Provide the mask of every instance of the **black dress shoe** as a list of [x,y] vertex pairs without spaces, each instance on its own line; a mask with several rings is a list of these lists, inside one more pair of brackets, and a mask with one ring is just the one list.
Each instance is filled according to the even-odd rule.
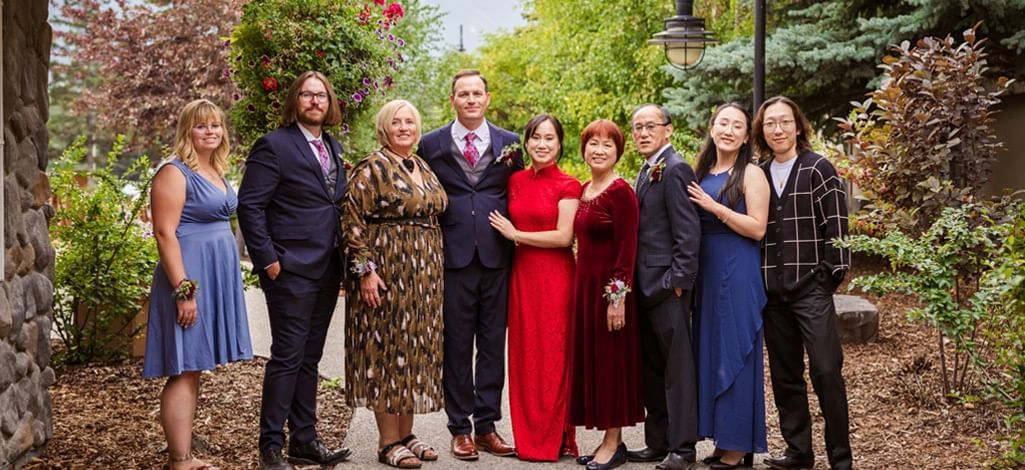
[[669,452],[663,461],[654,467],[658,470],[690,470],[694,465],[694,458],[677,452]]
[[260,470],[294,470],[293,466],[285,461],[285,460],[280,449],[263,449],[260,453]]
[[631,462],[660,462],[665,458],[668,452],[665,450],[659,450],[648,447],[643,448],[643,449],[627,452],[627,460]]
[[764,459],[763,463],[770,468],[781,470],[810,469],[814,467],[814,462],[813,458],[802,458],[786,455],[781,458],[768,458]]
[[753,453],[746,453],[736,464],[730,464],[723,461],[720,456],[713,456],[716,460],[707,463],[708,457],[702,461],[709,464],[709,468],[715,470],[731,470],[746,467],[752,467],[754,458]]
[[343,448],[333,451],[327,448],[319,438],[315,438],[313,441],[303,444],[297,444],[290,442],[288,450],[288,461],[294,464],[303,465],[334,465],[343,462],[350,456],[351,452],[348,448]]
[[577,464],[582,465],[586,465],[594,459],[594,454],[588,454],[586,455],[581,455],[579,456],[575,459]]
[[587,470],[610,470],[619,467],[627,462],[626,454],[628,453],[625,444],[620,443],[617,447],[615,452],[607,463],[600,463],[592,459],[586,466]]

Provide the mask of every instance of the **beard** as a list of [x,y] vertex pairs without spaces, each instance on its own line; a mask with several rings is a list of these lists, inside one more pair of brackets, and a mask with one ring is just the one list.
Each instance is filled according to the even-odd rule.
[[298,113],[297,120],[301,123],[307,126],[320,126],[323,124],[326,117],[326,110],[321,110],[320,117],[316,118],[310,117],[307,113],[308,109],[309,110],[313,108],[307,108],[307,110],[301,111]]

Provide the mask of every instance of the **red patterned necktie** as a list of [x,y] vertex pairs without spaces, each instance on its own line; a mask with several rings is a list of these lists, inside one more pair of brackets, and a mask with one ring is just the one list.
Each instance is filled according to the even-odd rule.
[[473,143],[477,137],[475,133],[471,132],[465,136],[466,144],[463,153],[464,156],[470,165],[471,167],[475,166],[480,156],[479,152]]
[[309,142],[311,142],[317,150],[319,155],[318,156],[319,161],[322,171],[325,176],[330,172],[330,167],[329,158],[325,146],[321,140],[313,140]]

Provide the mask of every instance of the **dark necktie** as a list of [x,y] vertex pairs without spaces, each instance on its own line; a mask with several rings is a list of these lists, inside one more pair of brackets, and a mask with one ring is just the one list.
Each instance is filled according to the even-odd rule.
[[645,162],[638,174],[637,179],[635,186],[635,190],[640,190],[642,186],[648,182],[649,176],[649,171],[650,167],[648,163]]

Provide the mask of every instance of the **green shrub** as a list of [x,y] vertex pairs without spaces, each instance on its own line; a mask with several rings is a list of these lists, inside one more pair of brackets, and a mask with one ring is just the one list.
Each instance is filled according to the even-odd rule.
[[260,136],[278,127],[283,104],[290,84],[299,75],[308,70],[321,71],[330,80],[338,96],[343,113],[342,133],[347,132],[349,125],[368,109],[376,99],[392,86],[393,76],[405,60],[402,51],[405,40],[396,36],[392,28],[404,13],[399,3],[341,1],[335,0],[254,0],[244,6],[241,20],[230,37],[230,59],[232,79],[242,94],[230,110],[231,120],[240,135],[240,148],[247,148]]
[[[55,359],[69,363],[116,359],[124,355],[129,340],[139,334],[143,326],[133,326],[133,321],[145,302],[157,257],[155,241],[139,218],[146,203],[151,172],[149,158],[140,156],[123,175],[114,174],[114,167],[124,156],[124,139],[122,135],[115,142],[102,167],[91,170],[81,168],[87,149],[84,138],[77,139],[56,163],[51,179],[56,200],[56,213],[51,221],[50,232],[57,254],[54,278],[54,325],[65,349]],[[129,180],[125,175],[135,175],[141,184]]]

